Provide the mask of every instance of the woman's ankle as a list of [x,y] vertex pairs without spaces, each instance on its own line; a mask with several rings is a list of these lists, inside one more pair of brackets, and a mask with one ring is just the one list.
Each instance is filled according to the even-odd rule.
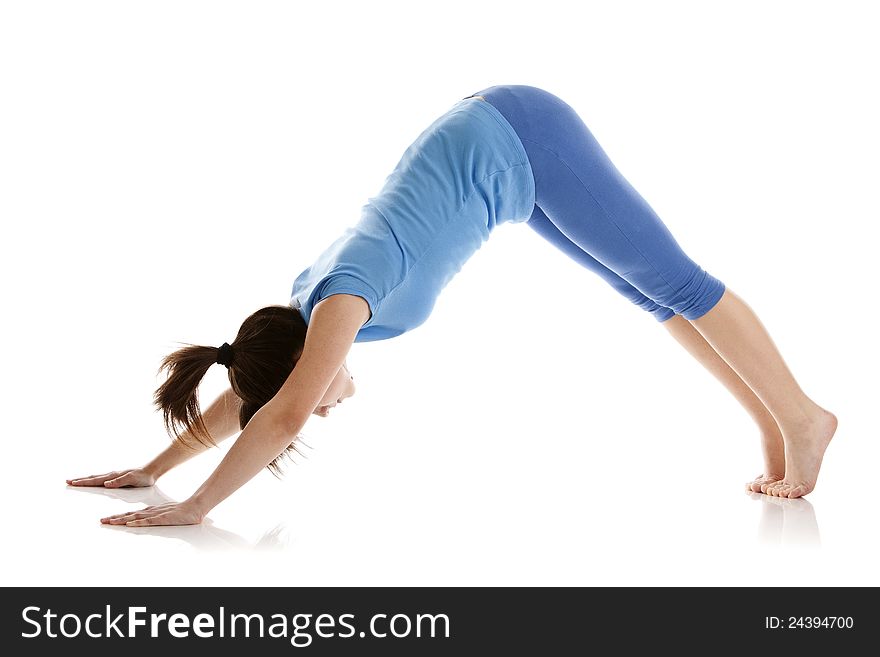
[[789,412],[785,418],[778,419],[777,423],[785,437],[794,436],[808,430],[812,427],[819,423],[825,423],[829,417],[834,415],[811,400],[808,400],[808,402]]

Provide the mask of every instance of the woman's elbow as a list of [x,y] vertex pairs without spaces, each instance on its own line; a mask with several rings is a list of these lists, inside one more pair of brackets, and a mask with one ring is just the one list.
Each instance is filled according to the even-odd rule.
[[276,441],[284,448],[294,440],[305,424],[308,415],[302,411],[282,411],[272,408],[271,404],[267,404],[251,419],[252,423],[259,415],[260,432],[266,434]]

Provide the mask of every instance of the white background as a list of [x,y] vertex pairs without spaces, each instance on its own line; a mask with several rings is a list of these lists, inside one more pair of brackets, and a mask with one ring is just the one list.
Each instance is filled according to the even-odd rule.
[[[2,224],[3,551],[2,584],[569,585],[878,585],[877,444],[877,187],[880,150],[877,23],[868,2],[445,2],[8,2],[0,10],[0,205]],[[426,324],[394,340],[354,345],[348,359],[360,391],[326,418],[313,417],[302,432],[309,449],[282,483],[263,473],[213,511],[203,526],[141,530],[101,527],[98,518],[164,498],[185,499],[220,461],[221,449],[168,474],[157,491],[68,490],[65,478],[142,464],[168,442],[152,403],[160,357],[184,343],[216,345],[233,339],[244,316],[267,304],[286,304],[293,280],[358,214],[420,131],[462,97],[494,84],[531,84],[558,94],[577,110],[623,174],[658,212],[690,255],[747,300],[767,326],[806,392],[841,419],[816,489],[805,501],[786,503],[744,494],[743,483],[761,470],[756,430],[736,403],[657,323],[523,225],[502,225],[447,287]],[[206,377],[200,397],[205,405],[225,386],[225,369],[216,365]]]

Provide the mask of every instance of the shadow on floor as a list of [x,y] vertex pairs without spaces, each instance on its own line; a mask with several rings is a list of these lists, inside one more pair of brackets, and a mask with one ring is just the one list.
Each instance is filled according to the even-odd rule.
[[[179,540],[187,543],[200,550],[214,551],[227,550],[267,550],[272,551],[285,549],[289,543],[289,536],[285,524],[281,523],[264,533],[260,539],[253,543],[236,533],[216,526],[209,518],[199,525],[181,526],[133,527],[114,525],[100,525],[105,530],[148,535]],[[133,504],[155,505],[176,502],[157,487],[108,489],[100,487],[90,487],[68,486],[68,489],[112,498]]]

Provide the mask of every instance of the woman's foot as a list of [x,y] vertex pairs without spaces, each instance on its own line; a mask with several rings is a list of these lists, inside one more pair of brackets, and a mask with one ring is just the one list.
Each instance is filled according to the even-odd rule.
[[762,486],[768,486],[784,479],[784,475],[780,474],[761,474],[752,481],[746,484],[746,492],[762,493]]
[[773,496],[791,498],[798,498],[811,492],[815,487],[825,451],[836,430],[838,422],[836,416],[820,408],[816,416],[796,427],[787,427],[783,429],[785,449],[785,477],[779,481],[761,485],[761,492]]
[[762,493],[762,486],[773,484],[783,479],[785,471],[785,452],[783,435],[772,415],[765,410],[759,426],[761,430],[761,449],[764,461],[764,472],[746,485],[746,490],[756,493]]

